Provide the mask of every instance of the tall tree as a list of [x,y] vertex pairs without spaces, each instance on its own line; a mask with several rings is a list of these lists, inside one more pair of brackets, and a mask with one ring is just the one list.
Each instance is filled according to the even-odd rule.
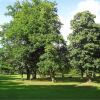
[[59,43],[59,45],[57,47],[57,51],[58,61],[59,67],[59,71],[62,75],[62,78],[64,78],[64,74],[69,72],[70,67],[69,58],[69,53],[68,46],[67,46],[65,41],[61,42],[63,43]]
[[[60,72],[63,73],[62,76],[66,70],[66,68],[67,70],[69,66],[68,65],[68,58],[66,52],[67,54],[67,49],[65,44],[64,46],[64,42],[63,38],[59,37],[61,36],[57,37],[56,35],[56,37],[52,35],[54,38],[54,40],[50,35],[49,38],[47,40],[48,42],[46,43],[48,43],[45,47],[45,52],[44,54],[40,56],[40,60],[37,64],[39,67],[39,72],[45,75],[48,75],[49,74],[52,81],[53,83],[55,80],[55,78],[56,72]],[[57,39],[58,38],[60,39]]]
[[92,14],[88,11],[83,11],[85,12],[80,12],[75,15],[73,20],[71,20],[71,27],[73,31],[69,36],[70,45],[70,49],[71,63],[72,65],[77,67],[80,71],[83,78],[83,74],[86,73],[87,78],[90,80],[92,76],[94,76],[95,69],[100,66],[97,65],[100,63],[100,39],[99,41],[100,35],[100,29],[99,25],[96,24],[94,20],[94,19],[96,16]]
[[[39,58],[45,51],[45,47],[49,47],[47,45],[52,43],[48,43],[49,38],[52,40],[54,40],[54,37],[61,37],[60,33],[61,23],[57,14],[57,12],[56,3],[45,0],[32,0],[30,1],[26,0],[21,2],[17,1],[12,7],[11,5],[7,7],[8,9],[8,13],[5,14],[8,15],[12,17],[12,21],[9,23],[9,27],[4,31],[2,36],[5,42],[4,45],[9,51],[8,46],[11,48],[10,51],[12,55],[11,58],[12,59],[18,63],[19,63],[18,65],[25,69],[27,74],[27,79],[30,79],[30,75],[32,74],[33,78],[36,78],[36,74],[38,66],[37,67],[37,62],[39,62]],[[60,38],[55,38],[57,40]],[[52,42],[54,42],[53,41],[49,41]]]

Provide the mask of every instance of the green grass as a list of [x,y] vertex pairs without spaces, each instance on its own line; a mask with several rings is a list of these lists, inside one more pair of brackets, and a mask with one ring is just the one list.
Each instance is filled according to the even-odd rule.
[[84,83],[78,79],[74,79],[76,78],[69,80],[70,79],[65,79],[63,82],[60,80],[57,81],[59,82],[53,83],[48,80],[39,79],[34,81],[28,81],[26,80],[22,81],[18,75],[0,75],[0,100],[100,100],[100,84],[98,83]]

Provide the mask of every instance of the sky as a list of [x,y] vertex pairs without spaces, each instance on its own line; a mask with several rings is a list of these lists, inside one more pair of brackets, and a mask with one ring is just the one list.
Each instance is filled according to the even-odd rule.
[[[91,13],[96,15],[96,20],[95,18],[96,23],[100,23],[100,0],[55,0],[57,3],[58,13],[60,19],[63,24],[63,25],[61,29],[61,33],[66,41],[67,39],[68,34],[70,34],[72,30],[70,28],[70,20],[72,20],[74,15],[78,12],[83,12],[81,11],[89,10]],[[0,25],[1,25],[10,21],[11,19],[11,17],[8,17],[4,15],[7,11],[6,7],[9,5],[13,5],[16,0],[0,0]],[[50,0],[50,1],[54,1],[54,0]],[[1,27],[0,29],[1,31]]]

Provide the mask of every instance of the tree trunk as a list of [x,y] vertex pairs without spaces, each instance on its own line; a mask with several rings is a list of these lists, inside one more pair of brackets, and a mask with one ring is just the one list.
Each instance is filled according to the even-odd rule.
[[87,74],[87,82],[91,82],[92,81],[91,76],[90,74]]
[[30,73],[27,73],[27,80],[30,80]]
[[21,74],[21,78],[23,81],[23,71]]
[[81,79],[83,79],[83,75],[84,75],[83,71],[81,71]]
[[23,81],[23,75],[22,73],[21,78]]
[[64,79],[64,72],[62,72],[62,79]]
[[27,73],[27,80],[30,80],[30,73]]
[[100,71],[99,73],[99,78],[100,76]]
[[55,76],[54,72],[51,72],[50,74],[51,80],[54,84],[55,81]]
[[87,82],[91,82],[92,81],[91,78],[90,79],[89,77]]
[[54,83],[55,82],[55,78],[53,77],[51,77],[52,82]]
[[27,80],[30,80],[30,76],[31,76],[29,68],[27,66]]
[[96,65],[93,69],[93,78],[96,78]]
[[96,76],[95,72],[93,72],[93,78],[97,77]]
[[35,79],[36,79],[36,70],[32,72],[32,80]]
[[[84,73],[85,69],[84,71],[84,67],[83,69],[82,66],[80,67],[81,79],[83,79]],[[86,73],[87,75],[87,70]]]

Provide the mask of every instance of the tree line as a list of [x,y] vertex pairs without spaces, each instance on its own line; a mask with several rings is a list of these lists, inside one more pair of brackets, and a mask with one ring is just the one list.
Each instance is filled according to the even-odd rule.
[[48,0],[30,0],[32,1],[25,0],[27,1],[21,1],[23,2],[18,1],[13,5],[11,5],[7,7],[8,11],[5,16],[11,16],[12,20],[8,23],[2,25],[2,31],[0,32],[0,36],[1,38],[0,43],[2,47],[0,49],[0,69],[2,70],[6,70],[7,72],[8,68],[11,72],[18,71],[23,77],[23,73],[27,75],[27,80],[30,80],[30,76],[32,75],[32,79],[36,79],[36,75],[38,74],[43,75],[49,75],[52,81],[54,81],[56,73],[61,73],[62,77],[64,77],[64,74],[70,71],[70,69],[77,69],[83,79],[84,74],[86,76],[88,80],[91,80],[91,78],[95,78],[97,73],[99,74],[100,72],[100,24],[95,23],[95,18],[96,16],[87,11],[77,13],[71,21],[70,23],[72,31],[73,32],[68,35],[69,46],[63,38],[61,34],[60,30],[63,24],[62,22],[61,24],[57,11],[57,6],[56,2],[52,2]]

